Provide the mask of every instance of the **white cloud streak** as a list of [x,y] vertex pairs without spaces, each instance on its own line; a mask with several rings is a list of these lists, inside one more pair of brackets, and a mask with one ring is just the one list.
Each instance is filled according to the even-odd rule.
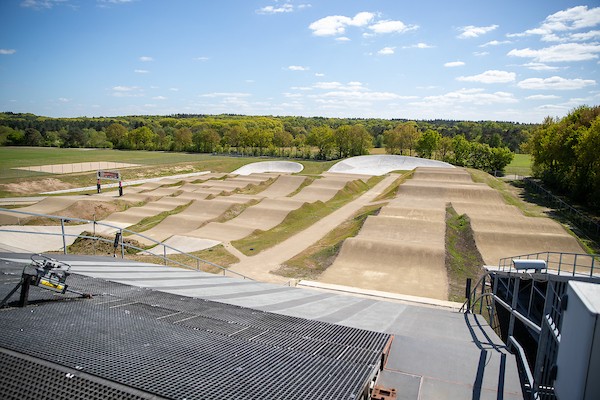
[[377,54],[382,55],[393,55],[395,51],[394,52],[395,47],[385,47],[383,48],[377,52]]
[[396,20],[383,20],[375,23],[369,26],[368,28],[377,34],[397,33],[401,33],[413,30],[418,29],[418,25],[405,25],[402,21]]
[[0,55],[11,55],[16,53],[16,50],[14,49],[0,49]]
[[518,82],[517,86],[523,89],[540,90],[574,90],[583,88],[588,86],[592,86],[596,84],[596,80],[574,79],[568,79],[557,76],[554,76],[549,78],[531,78]]
[[350,17],[335,15],[322,18],[310,24],[309,29],[313,30],[313,35],[318,36],[330,36],[341,35],[345,33],[346,27],[351,26],[359,27],[366,26],[376,16],[372,13],[368,12],[360,12],[350,19]]
[[290,13],[294,11],[294,7],[291,3],[286,3],[280,6],[266,6],[256,10],[256,13],[261,14],[273,14]]
[[143,62],[150,62],[154,60],[153,57],[147,56],[143,56],[139,57],[139,60]]
[[303,66],[291,65],[292,66],[288,66],[287,69],[293,71],[307,71],[311,69],[308,67]]
[[463,32],[457,37],[461,39],[476,38],[492,31],[498,28],[498,25],[494,25],[478,27],[478,26],[469,25],[469,26],[460,27],[459,30]]
[[578,6],[562,10],[550,15],[541,23],[539,27],[527,30],[525,32],[514,34],[509,34],[508,37],[518,37],[535,35],[539,35],[542,41],[551,42],[580,41],[598,37],[598,34],[593,31],[581,33],[572,33],[572,31],[590,28],[600,24],[600,7],[592,8],[591,9],[586,6]]
[[455,61],[451,62],[448,62],[444,64],[444,67],[452,68],[456,67],[460,67],[465,65],[465,63],[461,61]]
[[528,48],[522,49],[514,49],[508,52],[507,55],[516,57],[531,58],[535,61],[540,63],[553,62],[563,62],[586,61],[599,58],[598,57],[597,53],[600,53],[600,43],[580,44],[582,43],[567,43],[548,47],[537,50]]
[[471,76],[460,76],[455,79],[459,81],[476,82],[489,84],[494,83],[507,83],[515,81],[516,75],[514,72],[510,72],[497,70],[489,70],[480,74]]

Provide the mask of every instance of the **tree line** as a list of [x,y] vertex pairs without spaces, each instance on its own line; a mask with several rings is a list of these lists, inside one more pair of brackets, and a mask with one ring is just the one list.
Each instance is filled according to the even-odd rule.
[[512,153],[526,140],[528,133],[536,125],[489,121],[475,122],[438,120],[434,121],[422,121],[309,117],[289,117],[218,115],[131,116],[111,118],[51,118],[27,114],[0,113],[0,145],[12,145],[130,149],[250,155],[258,156],[262,155],[322,160],[327,160],[367,154],[372,147],[385,148],[388,154],[403,154],[443,160],[457,165],[474,167],[490,171],[500,170],[510,162]]
[[548,186],[570,197],[595,209],[600,211],[600,106],[582,106],[571,111],[568,115],[561,119],[546,118],[542,124],[532,132],[528,142],[524,145],[524,149],[532,155],[533,161],[532,169],[535,176],[542,179]]

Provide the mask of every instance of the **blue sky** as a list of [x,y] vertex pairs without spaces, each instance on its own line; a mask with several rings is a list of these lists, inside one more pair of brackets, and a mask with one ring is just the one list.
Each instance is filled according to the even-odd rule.
[[212,114],[284,115],[426,119],[496,120],[540,123],[545,116],[562,117],[577,105],[600,105],[600,4],[596,1],[511,0],[495,1],[471,0],[436,1],[364,0],[4,0],[0,1],[0,111],[27,112],[54,117],[109,116],[140,114],[163,115],[177,113]]

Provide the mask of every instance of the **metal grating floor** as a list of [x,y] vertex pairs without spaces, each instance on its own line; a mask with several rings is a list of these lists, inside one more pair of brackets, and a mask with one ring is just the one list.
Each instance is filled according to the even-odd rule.
[[[69,299],[35,287],[30,288],[34,305],[24,308],[7,308],[0,310],[0,347],[22,355],[17,361],[13,354],[0,359],[0,375],[6,375],[14,389],[15,368],[23,370],[23,380],[30,383],[12,390],[12,398],[28,398],[18,390],[31,390],[31,379],[40,374],[40,385],[53,381],[54,394],[46,397],[43,390],[34,398],[59,398],[56,393],[70,393],[78,385],[91,386],[56,375],[57,368],[68,368],[102,380],[94,390],[105,390],[98,398],[124,399],[157,396],[176,399],[358,399],[380,367],[382,351],[391,337],[386,334],[260,311],[209,301],[138,288],[73,274],[67,282],[73,289],[94,294],[92,299]],[[3,263],[0,267],[0,300],[8,293],[17,282],[22,267]],[[122,391],[122,386],[139,391],[135,397]],[[31,357],[51,364],[42,368]],[[28,367],[14,367],[26,363]]]

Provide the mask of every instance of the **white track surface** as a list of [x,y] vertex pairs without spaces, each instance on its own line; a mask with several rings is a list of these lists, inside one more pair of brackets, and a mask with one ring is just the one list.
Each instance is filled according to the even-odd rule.
[[333,173],[360,174],[381,176],[393,171],[406,171],[420,167],[455,168],[447,163],[439,161],[415,157],[395,155],[367,155],[365,156],[359,156],[346,159],[337,163],[330,168],[328,172]]
[[263,162],[259,162],[248,164],[232,172],[232,174],[243,175],[248,175],[258,173],[274,172],[279,173],[298,173],[302,171],[304,167],[302,164],[296,162],[284,161],[267,161]]

